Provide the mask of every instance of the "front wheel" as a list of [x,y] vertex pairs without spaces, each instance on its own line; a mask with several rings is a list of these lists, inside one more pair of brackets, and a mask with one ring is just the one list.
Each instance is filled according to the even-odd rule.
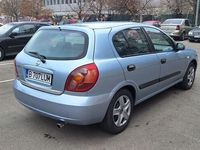
[[0,50],[0,60],[1,62],[4,58],[5,54],[3,49],[1,47]]
[[194,42],[194,40],[189,39],[189,42]]
[[108,109],[105,117],[102,123],[102,127],[107,131],[113,134],[116,134],[121,132],[126,129],[130,120],[132,112],[133,104],[133,99],[132,95],[128,90],[124,89],[123,89],[116,93],[111,102]]
[[180,83],[180,87],[185,90],[188,90],[192,88],[195,78],[196,69],[194,64],[192,62],[188,67],[187,71],[186,72],[182,82]]

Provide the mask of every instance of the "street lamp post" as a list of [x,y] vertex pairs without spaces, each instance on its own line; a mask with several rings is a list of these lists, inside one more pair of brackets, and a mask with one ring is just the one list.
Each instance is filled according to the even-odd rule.
[[199,13],[199,4],[200,0],[197,0],[196,8],[196,12],[195,25],[196,27],[198,25],[198,21]]

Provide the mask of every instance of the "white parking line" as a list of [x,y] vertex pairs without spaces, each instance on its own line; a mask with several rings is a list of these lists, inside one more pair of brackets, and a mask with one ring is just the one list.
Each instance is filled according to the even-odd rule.
[[6,80],[0,81],[0,84],[3,83],[11,82],[15,80],[13,79],[8,79],[10,80]]
[[0,66],[13,65],[13,63],[0,63]]

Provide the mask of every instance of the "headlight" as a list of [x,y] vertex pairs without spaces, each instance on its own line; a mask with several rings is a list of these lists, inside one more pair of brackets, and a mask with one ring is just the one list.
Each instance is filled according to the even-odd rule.
[[193,34],[193,32],[191,31],[187,34],[190,36],[194,35]]

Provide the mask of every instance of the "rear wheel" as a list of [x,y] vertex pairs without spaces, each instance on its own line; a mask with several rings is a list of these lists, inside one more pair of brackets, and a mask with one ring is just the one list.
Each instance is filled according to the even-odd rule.
[[194,64],[192,62],[188,67],[188,68],[186,72],[182,82],[180,83],[180,87],[185,90],[191,89],[193,85],[195,78],[196,69]]
[[4,59],[5,53],[3,49],[1,47],[0,50],[0,61],[2,61]]
[[130,120],[132,112],[133,104],[133,99],[132,95],[128,90],[124,89],[123,89],[116,93],[111,102],[108,109],[105,117],[102,123],[102,127],[107,131],[113,134],[116,134],[121,132],[126,129]]
[[185,32],[181,34],[183,35],[180,36],[180,40],[183,41],[185,40],[185,34],[186,36]]

